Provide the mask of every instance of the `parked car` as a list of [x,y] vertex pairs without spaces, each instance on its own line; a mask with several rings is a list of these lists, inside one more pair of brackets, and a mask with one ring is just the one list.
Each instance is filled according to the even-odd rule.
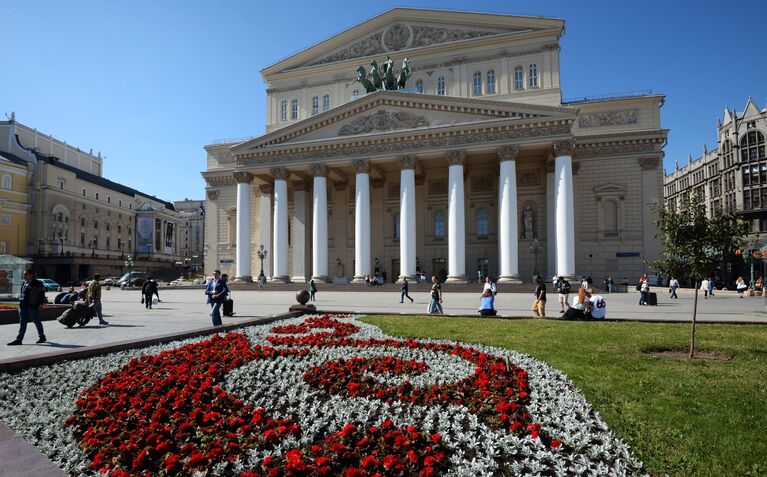
[[179,286],[183,284],[184,279],[181,277],[179,278],[174,280],[170,282],[169,281],[169,286]]
[[119,277],[108,277],[100,281],[100,285],[105,286],[116,286],[120,279]]
[[192,283],[194,285],[202,285],[206,284],[206,279],[201,277],[197,278],[195,278]]
[[47,291],[56,291],[60,289],[61,288],[59,284],[53,280],[51,279],[44,278],[40,278],[39,281],[42,282],[45,287]]
[[118,285],[122,288],[129,286],[142,286],[147,277],[147,273],[142,271],[133,271],[124,274],[118,281]]

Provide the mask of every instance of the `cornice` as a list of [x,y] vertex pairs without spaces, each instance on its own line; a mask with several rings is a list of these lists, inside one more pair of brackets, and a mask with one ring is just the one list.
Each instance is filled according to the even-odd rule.
[[[235,179],[231,172],[225,172],[226,175],[210,175],[202,174],[205,180],[207,185],[212,186],[223,186],[232,185],[236,183]],[[217,170],[216,172],[220,174]]]
[[572,121],[553,121],[539,127],[522,127],[512,124],[484,129],[463,129],[447,131],[433,131],[416,135],[409,131],[405,137],[394,136],[363,138],[348,142],[319,146],[311,145],[278,151],[264,151],[258,154],[241,155],[238,159],[238,165],[243,166],[286,164],[308,160],[345,159],[345,160],[376,155],[395,155],[412,154],[424,150],[469,148],[473,145],[485,146],[495,144],[501,146],[510,142],[521,143],[526,141],[559,140],[571,138]]

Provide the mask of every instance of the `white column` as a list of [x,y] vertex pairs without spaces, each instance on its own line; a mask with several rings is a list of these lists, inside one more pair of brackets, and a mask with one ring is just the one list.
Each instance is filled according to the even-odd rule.
[[355,160],[352,163],[356,171],[355,194],[355,270],[353,282],[360,283],[364,283],[365,277],[371,274],[371,265],[370,260],[371,248],[370,225],[370,200],[369,177],[369,160]]
[[446,156],[449,167],[448,202],[448,275],[447,282],[456,283],[467,283],[465,272],[465,224],[463,168],[465,160],[465,151],[449,151]]
[[250,210],[251,194],[250,190],[253,177],[251,173],[239,171],[234,173],[235,180],[237,181],[236,212],[236,253],[235,282],[252,282],[251,267],[251,214]]
[[574,148],[573,143],[568,140],[555,144],[555,169],[554,173],[555,187],[557,273],[567,278],[575,278],[574,225],[573,183],[572,166],[572,155]]
[[[260,186],[259,214],[260,218],[259,239],[260,239],[259,246],[263,245],[266,252],[266,256],[263,261],[263,269],[265,276],[272,277],[272,269],[271,264],[274,251],[272,247],[272,200],[273,186],[269,184]],[[261,267],[261,262],[258,266]]]
[[286,168],[276,168],[269,170],[275,178],[274,191],[274,226],[273,243],[274,251],[273,255],[274,265],[272,281],[288,282],[288,207],[287,180],[289,173]]
[[399,161],[401,169],[400,190],[400,271],[399,281],[405,278],[415,281],[416,238],[416,218],[415,213],[416,207],[415,184],[415,156],[402,156]]
[[313,189],[313,220],[312,239],[313,245],[312,268],[312,279],[319,281],[329,282],[328,269],[328,220],[327,197],[327,176],[328,170],[327,166],[321,164],[317,164],[312,167],[312,171],[314,176]]
[[293,183],[293,213],[290,219],[292,222],[292,258],[293,264],[291,282],[302,283],[306,283],[307,235],[307,221],[308,217],[306,191],[305,191],[307,184],[302,181],[297,181]]
[[547,248],[547,278],[552,278],[557,273],[556,258],[556,227],[555,192],[554,167],[554,159],[551,155],[546,165],[546,177],[547,217],[547,232],[546,236]]
[[519,150],[518,146],[508,146],[501,148],[497,151],[500,162],[499,203],[499,233],[498,237],[499,251],[499,273],[498,282],[507,283],[511,282],[520,283],[519,274],[518,245],[518,217],[516,171],[516,158]]

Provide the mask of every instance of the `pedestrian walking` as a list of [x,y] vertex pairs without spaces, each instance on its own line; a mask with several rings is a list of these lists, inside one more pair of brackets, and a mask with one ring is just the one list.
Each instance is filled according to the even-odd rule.
[[311,279],[309,283],[309,287],[310,299],[312,301],[316,301],[315,294],[316,296],[317,288],[314,279]]
[[141,303],[145,304],[145,308],[152,309],[153,302],[152,304],[153,297],[157,292],[158,287],[156,283],[150,275],[142,286],[141,295],[142,293]]
[[709,277],[708,282],[708,295],[713,298],[714,296],[715,283],[716,283],[715,279]]
[[739,298],[743,298],[744,297],[744,293],[748,286],[745,282],[742,276],[739,276],[736,281],[736,288]]
[[26,332],[27,324],[29,320],[33,321],[37,330],[39,338],[36,343],[43,343],[47,342],[44,332],[43,326],[39,317],[39,306],[45,303],[45,288],[41,281],[34,278],[34,272],[30,269],[23,272],[23,281],[19,297],[19,312],[20,326],[16,339],[8,343],[9,346],[21,345]]
[[430,297],[431,297],[428,309],[428,313],[434,313],[439,312],[439,314],[444,314],[442,306],[442,302],[443,298],[442,296],[441,285],[436,275],[432,276],[432,285],[430,293]]
[[704,278],[701,282],[700,289],[704,291],[704,299],[707,299],[709,294],[709,280],[708,278]]
[[677,279],[676,278],[672,276],[669,282],[669,286],[670,296],[671,299],[678,299],[677,293],[676,292],[679,287],[679,283]]
[[414,300],[409,296],[409,286],[408,281],[406,277],[403,277],[403,283],[401,287],[401,298],[400,303],[403,303],[405,297],[407,297],[413,304]]
[[546,291],[546,285],[542,277],[538,276],[536,280],[537,285],[534,293],[535,295],[535,300],[533,304],[532,309],[537,317],[545,317]]
[[93,280],[88,285],[86,300],[88,304],[92,308],[99,320],[99,324],[104,325],[108,325],[109,323],[103,319],[101,297],[101,286],[99,282],[100,278],[100,274],[94,274]]
[[569,302],[569,294],[571,290],[571,286],[569,282],[562,276],[558,276],[554,288],[558,295],[558,300],[560,308],[560,313],[565,313],[566,309],[570,307]]
[[206,299],[206,303],[210,305],[212,309],[213,303],[212,296],[215,283],[216,280],[214,278],[210,278],[210,279],[206,281],[205,291]]
[[649,280],[645,277],[643,281],[641,282],[640,287],[640,296],[639,305],[649,305],[648,298],[649,300],[649,293],[650,289],[649,284]]
[[216,326],[221,326],[222,322],[220,309],[229,294],[229,290],[225,279],[221,275],[220,270],[214,270],[214,283],[211,298],[213,305],[211,316],[213,325]]
[[266,280],[266,276],[262,274],[258,276],[258,288],[261,292],[264,288],[264,287]]
[[612,277],[613,276],[608,275],[605,279],[604,281],[605,285],[605,289],[609,295],[610,294],[613,293],[614,287],[614,281]]

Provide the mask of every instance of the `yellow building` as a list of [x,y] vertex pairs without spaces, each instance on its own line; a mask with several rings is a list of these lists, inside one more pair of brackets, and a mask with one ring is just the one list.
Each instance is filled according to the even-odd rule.
[[0,254],[24,255],[26,251],[28,220],[30,209],[27,189],[31,172],[28,168],[26,161],[10,153],[0,152]]

